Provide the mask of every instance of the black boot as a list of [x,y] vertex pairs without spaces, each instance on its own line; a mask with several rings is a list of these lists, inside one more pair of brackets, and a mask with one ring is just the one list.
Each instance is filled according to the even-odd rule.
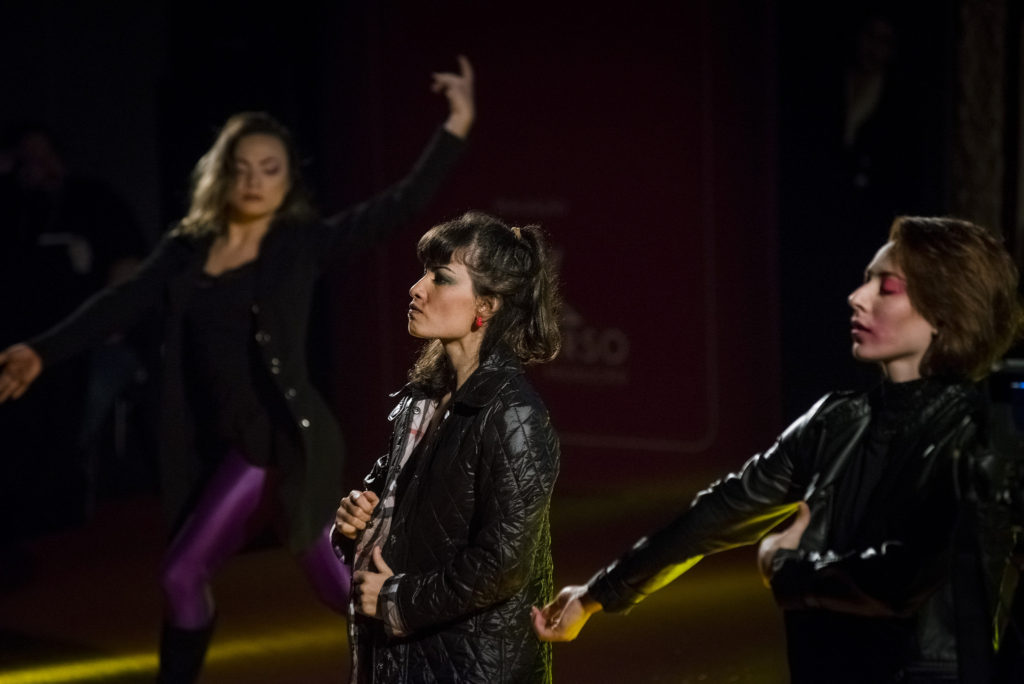
[[207,626],[195,629],[185,629],[176,627],[165,622],[162,629],[160,647],[159,670],[157,677],[157,684],[195,684],[203,665],[208,645],[213,632],[215,620],[211,619]]

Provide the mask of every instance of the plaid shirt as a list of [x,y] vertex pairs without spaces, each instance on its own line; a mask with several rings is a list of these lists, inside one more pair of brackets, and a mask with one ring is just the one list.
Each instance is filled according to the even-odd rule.
[[[428,431],[439,402],[435,399],[424,398],[417,401],[411,408],[411,417],[407,439],[399,459],[395,462],[389,463],[382,498],[365,530],[358,536],[352,571],[376,571],[372,559],[373,547],[384,547],[389,535],[396,502],[396,492],[399,475]],[[385,629],[390,636],[403,636],[407,633],[401,620],[394,598],[402,574],[396,574],[386,581],[378,598],[378,618],[384,621]],[[354,611],[354,601],[350,601],[350,619]],[[358,649],[353,648],[353,658],[357,657]]]

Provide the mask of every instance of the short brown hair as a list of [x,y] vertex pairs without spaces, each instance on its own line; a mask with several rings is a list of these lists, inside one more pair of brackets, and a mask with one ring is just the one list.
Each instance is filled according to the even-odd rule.
[[908,294],[913,306],[938,332],[921,362],[921,375],[954,375],[977,380],[988,374],[993,363],[1006,352],[1020,331],[1022,316],[1019,296],[1017,290],[1018,270],[1001,241],[991,231],[967,221],[951,218],[919,217],[902,216],[895,220],[889,232],[894,254],[907,279]]

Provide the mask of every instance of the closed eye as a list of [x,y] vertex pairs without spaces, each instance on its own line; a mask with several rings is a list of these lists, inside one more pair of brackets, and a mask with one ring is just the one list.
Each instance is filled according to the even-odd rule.
[[895,276],[890,275],[886,275],[881,278],[880,287],[880,293],[884,295],[891,295],[902,294],[906,292],[906,284],[904,280]]

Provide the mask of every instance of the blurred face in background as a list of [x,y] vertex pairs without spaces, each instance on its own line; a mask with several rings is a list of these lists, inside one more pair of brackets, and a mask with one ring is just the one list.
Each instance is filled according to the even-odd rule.
[[250,134],[238,140],[234,153],[233,181],[228,196],[229,220],[243,222],[271,218],[282,205],[291,186],[291,179],[287,151],[282,141],[275,136],[266,134]]

